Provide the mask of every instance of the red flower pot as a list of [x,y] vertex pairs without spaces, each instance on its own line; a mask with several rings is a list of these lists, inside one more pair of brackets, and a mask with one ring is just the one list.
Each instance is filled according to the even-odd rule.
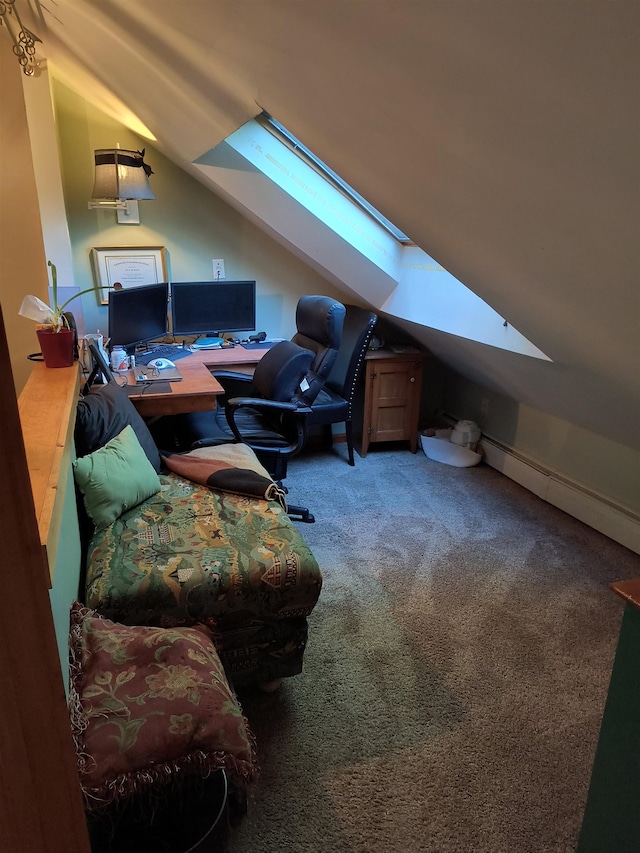
[[40,328],[36,330],[38,339],[45,365],[50,368],[71,367],[74,362],[74,355],[73,351],[74,341],[74,334],[72,330],[65,328],[61,329],[57,332],[47,328]]

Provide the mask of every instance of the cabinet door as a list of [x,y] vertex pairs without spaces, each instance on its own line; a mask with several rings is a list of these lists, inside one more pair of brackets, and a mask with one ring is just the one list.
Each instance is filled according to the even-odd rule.
[[380,361],[375,365],[372,386],[371,442],[404,440],[406,436],[406,417],[409,393],[408,376],[410,366],[406,364],[398,364]]
[[421,363],[391,360],[376,362],[372,379],[372,405],[370,426],[371,430],[370,442],[410,440],[414,452],[420,389]]

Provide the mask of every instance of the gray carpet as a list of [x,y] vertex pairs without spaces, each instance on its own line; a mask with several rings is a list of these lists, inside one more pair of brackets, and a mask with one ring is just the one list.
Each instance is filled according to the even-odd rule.
[[540,500],[485,465],[459,470],[403,449],[375,450],[349,468],[344,447],[300,456],[289,466],[290,501],[309,505],[316,514],[316,525],[299,525],[324,571],[324,588],[312,617],[304,672],[271,695],[247,693],[239,697],[257,738],[261,775],[251,790],[247,816],[231,834],[230,853],[412,853],[463,853],[537,853],[575,849],[624,603],[607,588],[612,581],[640,576],[640,558]]

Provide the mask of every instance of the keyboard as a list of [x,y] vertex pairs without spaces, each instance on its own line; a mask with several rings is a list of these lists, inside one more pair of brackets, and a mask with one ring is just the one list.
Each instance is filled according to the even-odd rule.
[[135,354],[136,365],[146,365],[151,361],[158,358],[164,358],[174,362],[192,354],[190,350],[183,347],[169,345],[165,344],[149,350]]

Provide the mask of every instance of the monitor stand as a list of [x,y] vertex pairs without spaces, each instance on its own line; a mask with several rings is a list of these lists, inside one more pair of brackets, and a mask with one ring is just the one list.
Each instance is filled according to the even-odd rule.
[[204,337],[199,339],[192,344],[192,349],[205,349],[221,347],[224,340],[220,337],[214,336],[216,337]]

